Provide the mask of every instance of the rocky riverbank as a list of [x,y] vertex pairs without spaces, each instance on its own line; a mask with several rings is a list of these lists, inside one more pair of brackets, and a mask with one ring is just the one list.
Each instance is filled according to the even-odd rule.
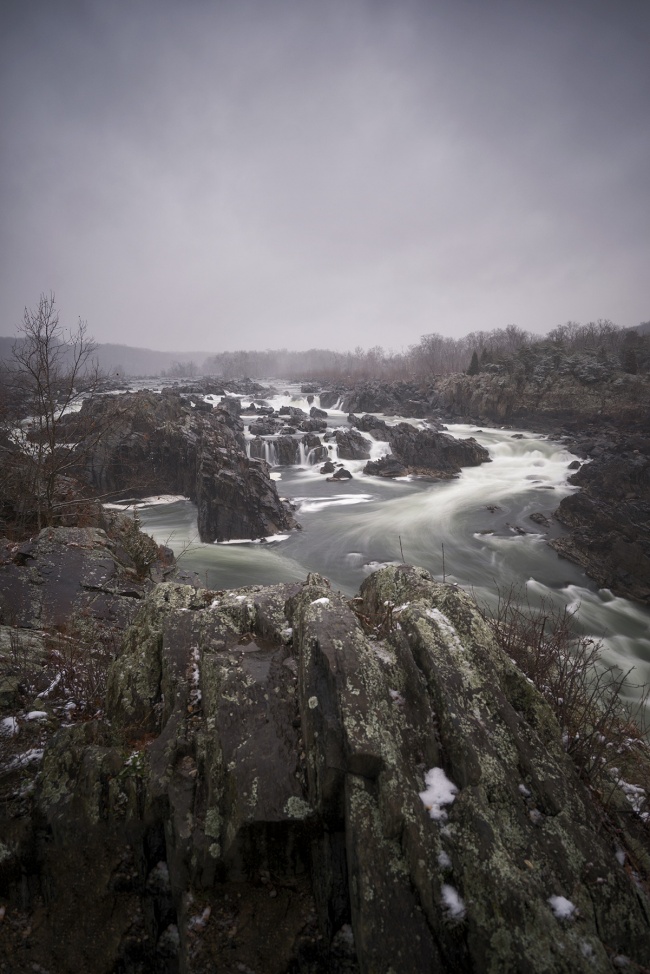
[[[8,972],[120,972],[302,974],[439,970],[471,972],[599,972],[650,967],[650,909],[644,879],[647,868],[643,827],[621,792],[609,829],[565,752],[559,727],[541,696],[498,648],[471,599],[455,586],[438,584],[424,571],[403,566],[383,569],[366,580],[356,600],[345,600],[317,575],[303,583],[217,592],[161,582],[139,604],[110,671],[105,708],[93,720],[60,727],[34,759],[13,768],[20,787],[4,795],[2,832],[0,945]],[[31,723],[16,720],[15,749]],[[33,705],[46,713],[48,701],[40,696]]]

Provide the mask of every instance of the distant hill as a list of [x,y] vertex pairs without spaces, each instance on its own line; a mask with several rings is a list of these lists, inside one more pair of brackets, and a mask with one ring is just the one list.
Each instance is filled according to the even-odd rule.
[[650,335],[650,321],[646,321],[639,324],[635,329],[639,334],[644,335]]
[[[175,363],[186,364],[194,361],[200,371],[205,360],[210,353],[201,351],[187,352],[167,352],[116,344],[98,344],[95,356],[102,371],[111,374],[118,374],[126,376],[151,375],[158,375],[163,371],[168,371]],[[0,336],[0,361],[10,359],[14,338]]]
[[188,352],[166,352],[109,343],[98,345],[96,357],[103,372],[118,373],[131,376],[140,375],[158,375],[163,371],[167,371],[176,363],[185,364],[194,362],[200,370],[209,353],[200,351]]

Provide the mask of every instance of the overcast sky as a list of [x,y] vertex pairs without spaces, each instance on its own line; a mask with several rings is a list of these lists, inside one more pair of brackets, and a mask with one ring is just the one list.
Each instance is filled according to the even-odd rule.
[[650,319],[650,2],[646,0],[135,0],[4,0],[0,5],[1,191],[0,334],[13,334],[26,305],[35,306],[40,293],[54,291],[63,321],[86,320],[95,339],[172,350],[381,346],[399,351],[431,331],[451,336],[513,324],[541,333],[564,321],[608,318],[625,327]]

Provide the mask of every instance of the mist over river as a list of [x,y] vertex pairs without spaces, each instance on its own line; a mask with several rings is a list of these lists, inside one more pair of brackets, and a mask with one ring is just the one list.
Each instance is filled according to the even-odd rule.
[[[171,547],[186,569],[196,571],[211,590],[305,579],[309,570],[324,574],[335,588],[352,597],[367,574],[384,564],[405,562],[427,568],[436,579],[455,583],[472,592],[480,603],[496,604],[499,592],[525,584],[529,601],[537,605],[543,598],[575,608],[583,632],[603,641],[603,660],[627,670],[634,665],[633,679],[639,683],[650,682],[650,610],[598,588],[578,567],[560,557],[545,543],[550,535],[529,518],[534,512],[550,516],[565,495],[576,489],[567,483],[569,463],[576,458],[554,440],[522,430],[497,430],[454,424],[447,429],[455,437],[472,436],[489,451],[492,462],[464,469],[458,478],[448,481],[433,481],[422,478],[385,479],[362,474],[366,461],[342,461],[354,479],[330,483],[305,456],[303,465],[272,468],[279,492],[297,504],[296,517],[303,529],[267,542],[203,544],[198,541],[196,507],[187,499],[156,500],[138,506],[143,528],[158,541]],[[284,394],[264,401],[277,408],[286,404],[309,411],[310,405],[298,392]],[[337,409],[328,409],[328,427],[348,427],[346,414]],[[389,453],[387,444],[373,443],[372,458]],[[330,447],[331,460],[338,462],[335,442]],[[272,437],[266,454],[273,459]],[[382,417],[389,423],[405,421]]]

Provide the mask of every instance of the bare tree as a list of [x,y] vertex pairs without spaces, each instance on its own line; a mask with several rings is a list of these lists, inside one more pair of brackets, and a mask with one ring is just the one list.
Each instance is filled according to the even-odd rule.
[[101,433],[99,429],[82,429],[80,424],[68,423],[69,414],[77,411],[84,396],[97,390],[101,379],[97,364],[92,358],[97,344],[88,336],[86,323],[80,320],[74,330],[66,330],[60,323],[54,295],[41,295],[36,311],[26,308],[12,351],[13,361],[9,367],[15,400],[20,397],[29,416],[18,434],[14,425],[14,441],[20,449],[15,456],[14,489],[22,487],[23,494],[21,498],[25,519],[35,518],[38,529],[53,522],[57,508],[56,498],[61,478],[70,473],[79,462],[81,452],[92,448]]

